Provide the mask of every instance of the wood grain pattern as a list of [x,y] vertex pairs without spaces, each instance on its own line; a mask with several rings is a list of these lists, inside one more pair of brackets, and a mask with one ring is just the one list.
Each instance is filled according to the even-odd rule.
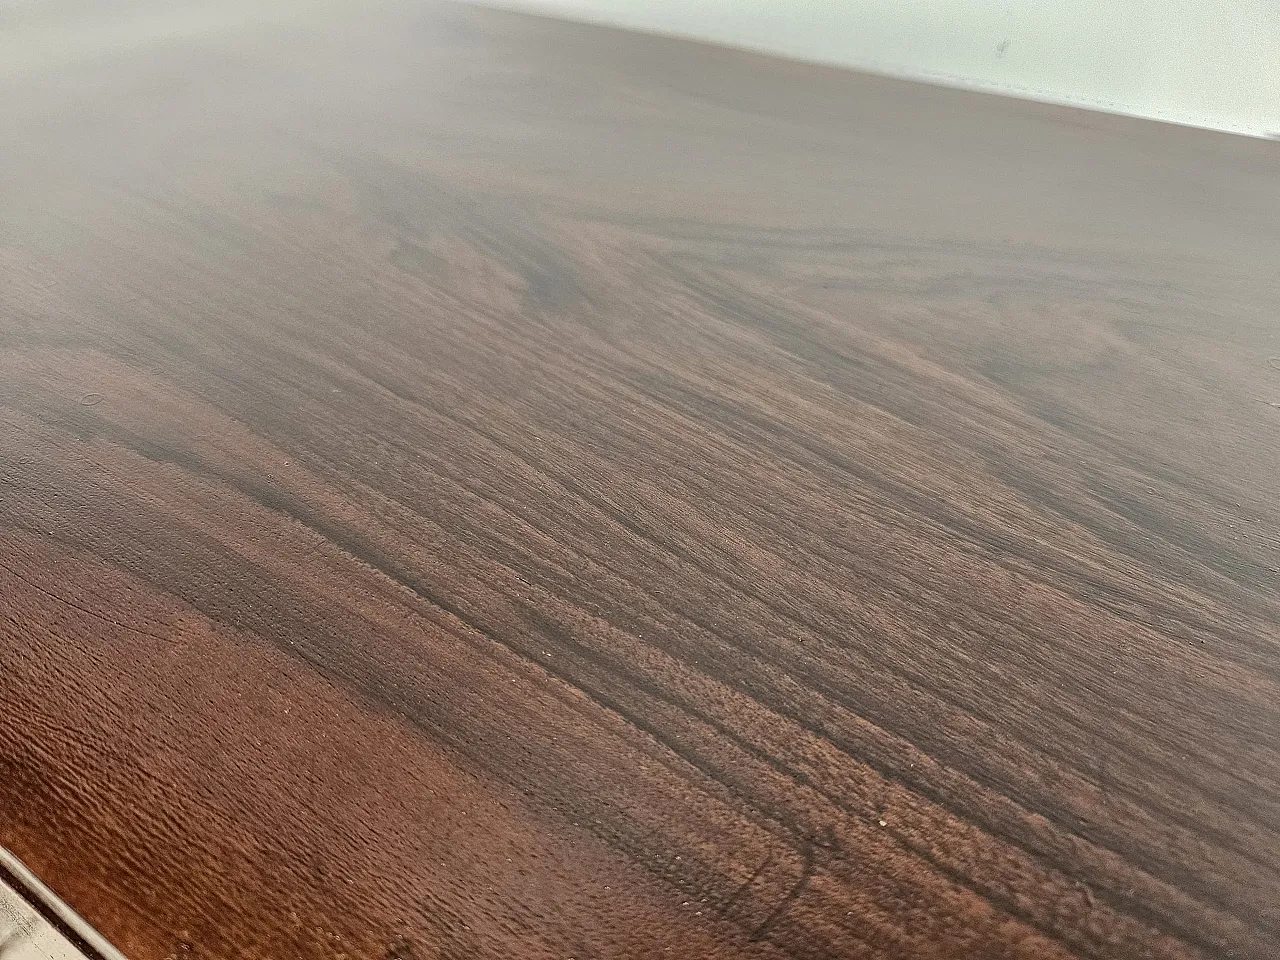
[[459,7],[401,3],[192,13],[190,21],[128,5],[126,32],[73,31],[80,7],[31,29],[0,81],[0,839],[131,957],[1268,958],[1280,953],[1280,315],[1280,153],[1274,144],[881,80],[683,43]]

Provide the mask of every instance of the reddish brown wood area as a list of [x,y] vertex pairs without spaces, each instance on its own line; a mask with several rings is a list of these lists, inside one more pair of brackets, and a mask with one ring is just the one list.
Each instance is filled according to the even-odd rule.
[[0,70],[0,840],[132,958],[1268,958],[1280,955],[1280,148],[1275,144],[882,80],[684,43],[451,6],[345,4],[92,8],[64,1],[24,12]]

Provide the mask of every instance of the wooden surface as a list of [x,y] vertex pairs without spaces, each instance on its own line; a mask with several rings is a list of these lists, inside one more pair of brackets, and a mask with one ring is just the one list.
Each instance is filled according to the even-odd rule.
[[414,3],[191,8],[59,3],[12,11],[0,77],[0,840],[132,958],[1268,958],[1280,955],[1280,148],[1275,144],[882,80],[689,44],[476,10]]

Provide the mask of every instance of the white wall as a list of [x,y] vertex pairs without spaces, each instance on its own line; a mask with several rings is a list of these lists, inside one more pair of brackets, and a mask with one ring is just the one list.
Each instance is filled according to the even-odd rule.
[[560,15],[706,39],[806,59],[934,79],[1239,132],[1280,135],[1280,0],[487,0],[495,5],[539,10]]

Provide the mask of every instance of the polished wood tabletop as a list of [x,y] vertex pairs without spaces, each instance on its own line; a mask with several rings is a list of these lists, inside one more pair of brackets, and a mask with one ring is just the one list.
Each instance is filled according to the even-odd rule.
[[1280,941],[1280,144],[807,66],[720,48],[460,6],[416,2],[168,5],[57,0],[10,9],[0,63],[0,842],[130,958],[1276,958]]

